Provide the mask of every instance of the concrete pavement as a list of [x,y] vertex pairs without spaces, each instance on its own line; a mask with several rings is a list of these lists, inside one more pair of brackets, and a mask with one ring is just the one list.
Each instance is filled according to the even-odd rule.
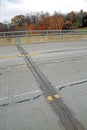
[[[0,103],[1,107],[0,108],[0,129],[9,130],[36,130],[34,129],[41,130],[49,130],[53,129],[64,130],[64,128],[61,124],[60,120],[59,119],[55,114],[49,103],[45,97],[44,97],[43,93],[40,89],[40,87],[33,76],[30,70],[25,63],[23,56],[18,55],[20,54],[16,47],[17,46],[11,46],[7,47],[0,47]],[[87,102],[86,104],[87,96],[86,94],[87,88],[87,41],[74,41],[72,42],[60,42],[43,44],[23,45],[23,46],[26,50],[26,51],[30,53],[32,59],[33,59],[40,69],[57,90],[60,95],[69,108],[71,109],[78,120],[84,125],[85,129],[87,128]],[[7,104],[5,103],[10,103],[4,106],[3,104]]]

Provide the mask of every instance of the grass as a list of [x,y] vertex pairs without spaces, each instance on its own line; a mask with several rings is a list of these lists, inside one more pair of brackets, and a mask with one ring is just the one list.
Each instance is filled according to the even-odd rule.
[[87,27],[82,27],[84,28],[77,29],[80,30],[87,30]]

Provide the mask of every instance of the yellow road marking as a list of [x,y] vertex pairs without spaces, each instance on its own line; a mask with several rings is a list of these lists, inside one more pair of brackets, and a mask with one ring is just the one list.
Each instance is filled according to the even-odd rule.
[[38,53],[31,53],[29,54],[24,54],[26,55],[20,54],[17,55],[21,57],[24,56],[32,56],[40,54]]
[[0,56],[0,59],[9,59],[19,57],[30,56],[34,56],[40,54],[38,53],[31,53],[29,54],[24,55],[20,54],[16,55],[11,56],[13,55],[5,56]]
[[18,57],[16,55],[12,56],[8,55],[10,56],[0,56],[0,59],[4,59],[7,58],[8,59]]
[[48,96],[47,99],[48,101],[52,101],[54,99],[50,96]]
[[57,94],[53,96],[58,99],[59,98],[61,97]]
[[19,66],[14,66],[14,68],[20,68],[28,66],[26,65],[17,65]]
[[30,53],[30,57],[31,56],[39,55],[41,53]]
[[10,66],[6,67],[6,69],[15,68],[20,68],[27,67],[27,65],[12,65],[14,66]]

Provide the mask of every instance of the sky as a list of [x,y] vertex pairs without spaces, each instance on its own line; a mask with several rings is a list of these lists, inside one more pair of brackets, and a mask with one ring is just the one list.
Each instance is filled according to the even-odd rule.
[[74,11],[78,12],[82,9],[84,10],[82,11],[87,11],[87,0],[0,0],[0,22],[4,22],[6,21],[10,22],[11,18],[12,18],[17,15],[21,15],[20,14],[24,15],[32,13],[41,12],[41,11],[45,12],[49,12],[51,14],[56,11],[62,13],[68,13],[72,11]]

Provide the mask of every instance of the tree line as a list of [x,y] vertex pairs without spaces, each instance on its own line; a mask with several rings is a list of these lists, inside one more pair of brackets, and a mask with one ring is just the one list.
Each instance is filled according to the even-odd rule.
[[51,16],[47,11],[46,13],[42,12],[38,13],[34,14],[36,13],[27,14],[26,16],[22,15],[18,15],[14,17],[11,19],[11,23],[5,24],[7,23],[0,23],[0,32],[11,31],[17,31],[34,30],[69,30],[76,29],[80,28],[87,27],[87,12],[85,12],[82,10],[81,10],[78,12],[71,11],[71,12],[67,14],[61,14],[63,13],[54,12]]

